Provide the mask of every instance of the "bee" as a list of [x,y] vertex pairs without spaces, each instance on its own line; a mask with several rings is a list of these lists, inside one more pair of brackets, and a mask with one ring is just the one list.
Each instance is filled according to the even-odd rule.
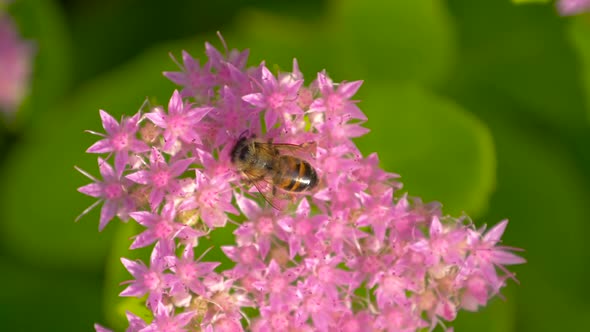
[[[300,145],[290,144],[277,144],[270,142],[262,142],[252,137],[248,137],[242,134],[231,151],[231,161],[236,167],[236,168],[247,181],[254,184],[258,190],[263,196],[273,207],[278,209],[277,203],[274,199],[277,188],[287,193],[298,193],[312,190],[317,186],[319,182],[316,170],[306,161],[292,155],[303,150],[305,144]],[[266,182],[272,189],[271,194],[261,186]]]

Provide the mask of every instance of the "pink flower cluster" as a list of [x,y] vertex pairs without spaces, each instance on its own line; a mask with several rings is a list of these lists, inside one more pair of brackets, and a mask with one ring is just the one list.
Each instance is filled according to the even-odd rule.
[[[106,134],[86,152],[110,156],[98,159],[101,180],[81,171],[94,182],[78,190],[103,202],[99,226],[100,231],[116,216],[123,220],[132,219],[144,227],[144,231],[134,237],[129,249],[153,246],[150,262],[121,259],[132,277],[120,296],[146,297],[146,305],[154,314],[149,323],[129,312],[129,331],[344,331],[413,331],[453,321],[460,309],[475,311],[501,290],[507,279],[515,277],[503,266],[525,262],[511,248],[499,245],[507,220],[487,231],[483,228],[476,229],[469,219],[442,216],[439,205],[395,194],[401,187],[396,175],[380,170],[376,153],[363,157],[351,139],[366,134],[365,116],[352,98],[362,81],[335,83],[322,71],[307,86],[295,60],[291,72],[273,74],[264,63],[247,69],[247,51],[227,50],[223,53],[206,43],[207,62],[203,64],[184,51],[180,71],[163,74],[183,89],[173,93],[167,107],[151,107],[149,112],[122,118],[119,123],[105,111],[99,111]],[[305,159],[316,169],[321,184],[306,194],[285,193],[286,209],[272,208],[252,185],[243,179],[231,161],[230,152],[245,131],[264,141],[294,144],[316,142],[317,150]],[[194,254],[200,238],[230,222],[239,225],[235,233],[235,244],[220,248],[235,265],[223,271],[217,262],[208,262]],[[97,324],[96,331],[108,331]]]

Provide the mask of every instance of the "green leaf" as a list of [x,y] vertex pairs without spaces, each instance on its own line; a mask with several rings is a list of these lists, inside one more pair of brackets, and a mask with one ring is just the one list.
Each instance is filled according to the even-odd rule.
[[578,80],[574,79],[579,73],[576,54],[569,44],[564,28],[569,21],[560,18],[550,6],[515,6],[506,1],[487,1],[455,0],[449,2],[449,8],[455,19],[457,28],[461,32],[459,56],[449,82],[444,86],[444,90],[461,89],[469,89],[496,94],[499,98],[511,100],[520,106],[508,109],[497,108],[497,112],[517,112],[529,121],[540,123],[574,139],[588,129],[584,109],[584,95]]
[[458,214],[464,211],[471,215],[475,215],[484,211],[489,197],[495,185],[495,163],[494,148],[491,136],[486,126],[460,106],[417,85],[405,85],[384,84],[367,86],[364,99],[359,105],[366,113],[368,117],[367,127],[371,128],[371,132],[357,141],[364,153],[378,152],[384,169],[401,174],[404,190],[415,196],[421,196],[425,201],[440,200],[445,206],[444,213]]
[[586,18],[582,17],[578,17],[572,20],[571,24],[568,28],[568,35],[571,42],[577,52],[581,68],[580,75],[582,79],[586,102],[586,108],[588,119],[590,121],[590,24]]
[[292,70],[293,59],[296,58],[307,82],[311,82],[321,70],[326,69],[335,80],[351,80],[351,74],[365,71],[363,63],[353,61],[340,50],[337,41],[329,37],[325,25],[320,21],[313,21],[307,22],[287,17],[284,17],[258,11],[246,11],[237,19],[235,33],[223,34],[231,47],[250,48],[250,64],[256,65],[264,60],[272,71],[274,65],[284,72]]
[[123,330],[128,326],[128,322],[126,318],[126,312],[129,311],[142,318],[147,322],[151,321],[152,317],[151,313],[147,308],[145,304],[145,298],[125,297],[120,297],[118,294],[125,289],[128,285],[120,286],[121,282],[134,279],[120,261],[122,257],[132,260],[140,259],[149,266],[149,258],[151,247],[132,251],[128,249],[132,242],[130,238],[140,233],[143,228],[133,221],[127,222],[129,223],[116,225],[116,228],[112,246],[107,259],[105,267],[105,285],[103,295],[103,309],[108,325],[112,327],[116,330]]
[[[511,221],[503,238],[503,244],[525,248],[523,255],[529,263],[513,268],[522,284],[514,288],[518,303],[517,323],[519,331],[533,331],[578,330],[577,319],[580,310],[587,302],[587,294],[580,291],[587,286],[587,272],[590,265],[590,254],[587,249],[588,222],[590,194],[587,183],[587,169],[577,163],[576,157],[571,151],[567,140],[544,129],[523,125],[511,117],[499,117],[492,106],[488,123],[496,139],[498,162],[498,190],[492,198],[489,219],[494,220],[509,217]],[[546,319],[546,317],[559,317],[559,319]],[[549,307],[545,303],[556,303]],[[538,300],[541,293],[543,301]]]
[[447,75],[454,58],[455,48],[455,34],[444,1],[381,1],[377,0],[367,1],[345,0],[331,2],[331,16],[328,20],[329,28],[328,38],[332,38],[340,47],[338,56],[343,57],[352,63],[359,62],[365,66],[367,72],[359,73],[365,79],[382,79],[400,81],[417,81],[427,85],[438,83]]
[[[176,65],[167,57],[168,50],[180,50],[189,43],[183,42],[155,48],[133,62],[84,86],[65,104],[38,116],[37,125],[20,141],[6,158],[10,160],[0,174],[3,184],[0,188],[0,196],[9,198],[0,201],[0,238],[5,248],[15,255],[41,265],[74,267],[78,269],[101,270],[114,231],[110,224],[103,233],[98,233],[98,214],[100,207],[81,219],[80,223],[74,224],[75,217],[96,200],[77,192],[76,188],[91,182],[72,168],[76,164],[95,176],[99,175],[96,155],[84,154],[85,150],[100,138],[83,132],[86,128],[103,133],[98,112],[98,108],[104,108],[117,118],[122,114],[134,114],[147,96],[155,96],[160,102],[167,103],[175,86],[161,75],[162,70],[175,70]],[[112,223],[120,222],[115,219]]]
[[0,260],[0,283],[5,286],[2,292],[2,301],[0,301],[0,320],[2,324],[2,330],[9,331],[77,331],[89,331],[100,316],[100,302],[101,280],[94,274],[88,274],[53,269],[44,269],[37,267],[28,266],[22,262],[11,261],[4,255]]
[[511,285],[506,289],[502,289],[502,295],[507,299],[505,300],[496,297],[491,299],[485,307],[480,307],[477,312],[470,312],[463,310],[459,312],[456,321],[449,323],[456,331],[500,332],[506,332],[517,331],[515,324],[516,307],[517,303],[513,290],[518,285]]
[[[486,92],[469,91],[456,99],[470,109],[476,111],[489,127],[494,137],[497,160],[497,189],[489,203],[489,211],[484,221],[491,225],[502,219],[509,218],[510,222],[502,240],[503,245],[518,247],[526,250],[520,254],[529,262],[510,268],[521,282],[518,286],[511,286],[515,296],[507,295],[507,301],[516,301],[516,331],[553,331],[557,330],[572,331],[579,330],[580,316],[587,305],[587,295],[579,290],[585,289],[587,283],[586,272],[590,266],[590,252],[586,249],[590,194],[588,187],[587,168],[573,151],[571,141],[560,134],[520,116],[517,111],[520,105]],[[547,306],[548,302],[556,305]]]

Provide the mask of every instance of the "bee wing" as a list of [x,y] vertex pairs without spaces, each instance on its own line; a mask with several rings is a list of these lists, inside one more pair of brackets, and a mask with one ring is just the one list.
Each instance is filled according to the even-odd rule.
[[256,180],[245,171],[244,174],[248,180],[248,182],[254,185],[257,190],[264,199],[270,205],[277,210],[281,211],[285,209],[286,205],[286,201],[277,193],[276,188],[269,180],[265,179],[260,179]]
[[282,154],[287,154],[295,156],[307,160],[311,158],[315,158],[315,156],[317,149],[317,142],[313,141],[300,144],[276,143],[269,143]]

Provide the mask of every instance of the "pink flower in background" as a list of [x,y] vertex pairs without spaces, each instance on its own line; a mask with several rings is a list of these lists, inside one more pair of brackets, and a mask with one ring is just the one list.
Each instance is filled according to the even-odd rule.
[[[263,64],[246,68],[248,52],[228,51],[224,41],[225,55],[206,43],[207,60],[203,65],[184,51],[181,72],[164,74],[174,82],[183,86],[182,93],[173,92],[166,113],[161,105],[118,122],[101,110],[106,135],[87,152],[113,155],[115,168],[104,166],[104,180],[80,188],[80,192],[108,201],[103,189],[109,182],[119,186],[121,197],[133,197],[133,210],[127,214],[145,228],[133,238],[131,249],[154,246],[149,266],[140,261],[121,260],[133,278],[120,296],[148,297],[146,303],[153,316],[150,324],[130,318],[130,324],[144,331],[179,331],[188,330],[221,331],[336,331],[414,331],[424,328],[433,328],[455,319],[460,309],[473,311],[486,304],[514,275],[505,266],[525,262],[512,252],[517,249],[498,244],[508,222],[503,221],[486,232],[463,219],[444,215],[439,203],[426,203],[399,192],[398,175],[381,170],[377,153],[364,157],[352,139],[369,133],[363,125],[367,118],[353,98],[363,81],[334,83],[324,70],[306,84],[295,60],[292,72],[274,73]],[[318,181],[302,194],[287,191],[298,181],[306,182],[313,168]],[[215,237],[216,230],[230,223],[237,226],[229,244]],[[238,172],[237,163],[250,157],[258,178]],[[211,248],[226,257],[226,263],[206,261]],[[135,134],[151,127],[163,128],[153,137]],[[198,244],[211,237],[215,246],[206,250]],[[109,207],[109,221],[117,210]],[[286,161],[281,164],[268,161],[273,158]],[[238,148],[246,139],[246,149]],[[195,260],[195,252],[205,252]],[[279,199],[285,206],[273,204]]]
[[575,15],[580,13],[585,12],[590,10],[590,0],[559,0],[556,4],[558,10],[560,14],[566,16],[571,15]]
[[35,48],[31,42],[24,41],[19,34],[16,26],[9,16],[0,11],[0,111],[7,113],[15,113],[29,90]]

